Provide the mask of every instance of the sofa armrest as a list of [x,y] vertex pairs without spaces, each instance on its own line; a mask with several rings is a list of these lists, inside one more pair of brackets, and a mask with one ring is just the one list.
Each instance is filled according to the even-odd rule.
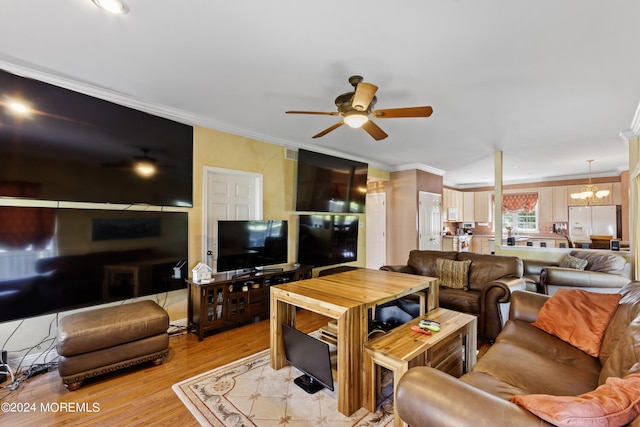
[[524,275],[537,275],[541,274],[542,269],[549,267],[554,267],[559,264],[552,262],[543,260],[531,259],[523,259]]
[[526,282],[521,278],[507,278],[496,279],[486,284],[482,287],[480,298],[481,311],[479,321],[479,333],[486,338],[490,340],[494,340],[502,328],[503,321],[500,303],[501,304],[510,302],[511,292],[517,290],[526,290]]
[[544,304],[550,297],[547,295],[524,291],[514,291],[511,296],[509,316],[509,320],[519,320],[531,323],[537,320],[538,313]]
[[518,406],[508,401],[497,397],[465,383],[454,377],[432,368],[424,367],[414,367],[403,375],[399,382],[396,397],[396,406],[400,418],[411,426],[428,426],[432,427],[467,426],[538,426],[545,425],[538,417]]
[[548,291],[548,286],[553,286],[558,287],[565,286],[573,288],[593,288],[610,288],[613,293],[631,281],[629,278],[619,275],[593,271],[572,269],[573,268],[551,267],[545,267],[541,273],[541,281],[544,287]]
[[380,270],[396,272],[412,274],[418,274],[411,266],[407,265],[387,265],[380,267]]

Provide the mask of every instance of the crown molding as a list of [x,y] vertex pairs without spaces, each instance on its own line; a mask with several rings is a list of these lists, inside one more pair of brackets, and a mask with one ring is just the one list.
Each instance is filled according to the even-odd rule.
[[444,176],[445,171],[426,165],[419,163],[412,163],[408,164],[405,164],[392,167],[391,172],[397,172],[411,170],[419,170],[441,176]]

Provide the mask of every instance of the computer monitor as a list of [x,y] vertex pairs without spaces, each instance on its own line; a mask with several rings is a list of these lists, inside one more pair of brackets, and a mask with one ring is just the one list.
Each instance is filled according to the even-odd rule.
[[286,359],[288,363],[300,370],[304,374],[295,379],[294,383],[310,394],[315,393],[325,387],[333,391],[333,376],[331,364],[330,349],[328,344],[283,323],[282,328]]

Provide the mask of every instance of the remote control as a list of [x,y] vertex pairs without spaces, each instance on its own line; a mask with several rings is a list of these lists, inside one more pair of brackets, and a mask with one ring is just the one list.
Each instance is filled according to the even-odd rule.
[[417,332],[428,335],[430,335],[433,333],[429,330],[426,330],[419,327],[419,326],[413,325],[415,326],[411,326],[411,330],[415,332]]

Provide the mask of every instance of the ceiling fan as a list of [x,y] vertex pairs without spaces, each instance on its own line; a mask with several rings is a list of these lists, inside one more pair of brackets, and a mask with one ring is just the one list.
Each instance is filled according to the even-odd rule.
[[339,111],[335,112],[291,111],[286,111],[286,114],[308,114],[342,116],[343,120],[313,136],[313,138],[318,138],[323,136],[345,124],[353,128],[362,128],[371,136],[376,140],[381,140],[389,136],[368,117],[383,118],[424,117],[429,117],[433,111],[432,107],[428,106],[372,110],[377,101],[375,94],[378,89],[378,86],[363,81],[363,76],[356,76],[349,77],[349,83],[354,87],[354,91],[341,94],[334,100]]
[[111,167],[129,169],[133,170],[136,173],[144,177],[148,177],[152,176],[156,173],[158,168],[157,163],[157,159],[149,156],[149,148],[141,148],[143,154],[140,156],[135,156],[130,160],[125,160],[114,163],[103,163],[102,166],[107,167]]

